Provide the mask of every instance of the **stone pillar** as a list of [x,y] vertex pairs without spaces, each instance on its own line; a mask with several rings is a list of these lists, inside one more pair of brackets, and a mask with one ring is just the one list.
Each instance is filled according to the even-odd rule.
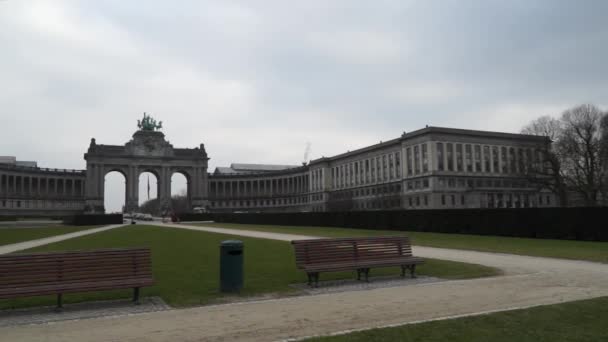
[[158,193],[157,195],[159,199],[160,204],[160,208],[161,214],[171,209],[171,174],[169,171],[168,167],[164,166],[160,169],[160,174],[157,180],[158,184],[157,189],[158,187]]
[[130,165],[125,176],[126,187],[125,194],[126,196],[125,201],[125,205],[127,212],[134,212],[138,210],[139,205],[139,171],[136,165]]

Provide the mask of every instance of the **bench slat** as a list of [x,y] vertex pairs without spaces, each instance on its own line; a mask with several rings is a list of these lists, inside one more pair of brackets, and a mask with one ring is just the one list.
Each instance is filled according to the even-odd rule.
[[414,266],[423,263],[424,259],[413,256],[409,237],[400,236],[392,237],[383,237],[340,238],[334,239],[315,239],[291,241],[294,247],[296,266],[310,274],[317,274],[322,271],[361,270],[373,267],[404,266],[410,267],[413,276]]
[[154,281],[151,266],[151,254],[149,248],[107,249],[87,251],[50,252],[26,254],[13,254],[0,256],[0,298],[4,299],[8,298],[77,292],[83,292],[124,288],[136,288],[153,285]]

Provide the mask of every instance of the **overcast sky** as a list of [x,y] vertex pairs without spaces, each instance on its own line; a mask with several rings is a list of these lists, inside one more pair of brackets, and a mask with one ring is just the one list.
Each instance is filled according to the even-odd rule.
[[295,164],[301,163],[307,141],[312,144],[311,158],[329,156],[399,136],[404,131],[411,131],[427,125],[515,132],[538,115],[555,114],[580,103],[593,103],[605,110],[608,104],[608,1],[438,1],[326,1],[105,1],[59,1],[0,0],[0,155],[16,155],[19,160],[36,160],[41,167],[85,168],[84,153],[92,136],[101,144],[125,144],[131,137],[144,110],[164,123],[166,138],[176,147],[195,147],[204,142],[210,157],[210,169],[233,162]]

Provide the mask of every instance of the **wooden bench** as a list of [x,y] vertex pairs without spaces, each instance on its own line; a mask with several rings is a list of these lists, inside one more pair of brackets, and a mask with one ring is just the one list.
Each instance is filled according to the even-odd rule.
[[406,269],[409,269],[412,278],[415,278],[415,266],[424,262],[422,258],[412,256],[411,245],[408,237],[365,237],[359,238],[316,239],[292,241],[294,248],[297,268],[303,270],[307,273],[309,287],[314,282],[318,287],[319,272],[357,270],[357,279],[361,281],[361,274],[365,274],[365,279],[369,282],[369,270],[373,267],[380,267],[401,266],[401,276],[405,276]]
[[139,287],[150,286],[154,284],[151,267],[151,254],[149,248],[132,248],[128,249],[106,249],[86,251],[77,251],[0,255],[0,299],[57,294],[57,309],[62,309],[62,294],[69,293],[130,288],[134,288],[133,302],[139,303]]

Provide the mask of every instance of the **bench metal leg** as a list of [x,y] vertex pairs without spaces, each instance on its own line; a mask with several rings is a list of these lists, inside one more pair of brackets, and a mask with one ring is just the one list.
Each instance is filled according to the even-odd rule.
[[139,305],[140,303],[139,295],[140,293],[140,289],[139,287],[135,287],[134,289],[133,302],[134,304]]
[[57,305],[55,309],[56,312],[61,312],[63,308],[62,298],[62,294],[58,294],[57,297]]
[[365,281],[368,282],[369,282],[369,274],[370,270],[371,269],[367,268],[365,270],[364,268],[365,277]]
[[401,268],[401,277],[405,277],[406,270],[408,267],[404,265],[402,265]]
[[411,264],[410,269],[411,278],[416,278],[415,271],[416,265],[412,265]]
[[[319,275],[319,273],[317,272],[309,272],[308,274],[307,272],[308,280],[308,285],[309,287],[318,287]],[[314,286],[313,285],[313,280],[314,282]]]
[[361,273],[363,273],[363,269],[357,269],[357,280],[360,281],[361,279]]

